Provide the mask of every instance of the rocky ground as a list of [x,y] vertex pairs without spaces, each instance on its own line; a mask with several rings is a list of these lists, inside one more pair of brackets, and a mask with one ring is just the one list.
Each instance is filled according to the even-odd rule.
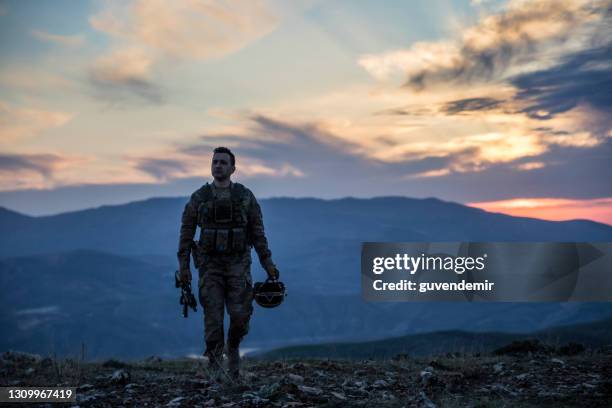
[[489,355],[448,355],[423,359],[400,355],[389,361],[354,361],[322,360],[276,361],[245,360],[243,379],[235,382],[226,377],[214,382],[202,360],[163,360],[157,357],[129,363],[112,360],[96,363],[68,359],[58,360],[21,353],[5,352],[0,357],[0,386],[77,386],[77,402],[66,406],[97,407],[150,407],[155,406],[178,407],[284,407],[334,406],[389,407],[541,407],[576,406],[585,407],[612,407],[612,349],[585,350],[576,345],[558,349],[548,348],[532,342],[514,344]]

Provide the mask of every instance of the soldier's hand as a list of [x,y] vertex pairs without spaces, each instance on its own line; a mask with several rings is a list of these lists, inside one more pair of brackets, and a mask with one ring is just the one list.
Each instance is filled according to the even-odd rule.
[[181,269],[180,272],[180,278],[181,282],[186,283],[190,283],[192,279],[192,274],[189,268],[185,268],[187,269]]
[[274,280],[278,280],[280,275],[280,273],[276,266],[272,265],[267,268],[267,273],[269,278]]

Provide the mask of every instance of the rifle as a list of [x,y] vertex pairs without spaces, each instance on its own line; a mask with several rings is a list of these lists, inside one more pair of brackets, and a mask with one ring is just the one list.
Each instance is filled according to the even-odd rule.
[[195,313],[197,310],[197,303],[195,298],[191,290],[191,282],[182,282],[179,277],[179,271],[175,271],[175,288],[181,288],[181,292],[180,303],[183,307],[183,315],[186,319],[188,316],[188,308],[191,307]]

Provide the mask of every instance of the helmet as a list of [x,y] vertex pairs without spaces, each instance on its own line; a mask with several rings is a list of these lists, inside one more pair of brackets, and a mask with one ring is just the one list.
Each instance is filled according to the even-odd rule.
[[254,299],[259,305],[265,308],[273,308],[281,304],[286,296],[285,285],[281,282],[277,280],[268,279],[264,282],[256,282],[254,286]]

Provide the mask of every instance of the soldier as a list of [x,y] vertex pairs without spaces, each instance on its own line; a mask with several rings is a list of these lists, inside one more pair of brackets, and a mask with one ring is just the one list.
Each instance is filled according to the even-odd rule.
[[[227,147],[217,147],[213,153],[211,171],[214,181],[206,184],[193,193],[183,212],[180,233],[178,256],[181,281],[190,282],[192,278],[190,267],[190,253],[193,249],[194,262],[199,274],[199,299],[204,311],[204,332],[206,348],[205,355],[209,360],[209,366],[217,373],[221,367],[224,344],[224,310],[226,306],[230,319],[230,324],[225,347],[230,375],[234,378],[238,378],[240,365],[239,344],[249,329],[249,321],[253,310],[252,303],[253,297],[251,272],[251,247],[255,248],[261,264],[271,279],[279,279],[279,272],[272,259],[265,234],[261,210],[252,192],[241,184],[232,182],[230,178],[235,170],[235,156]],[[201,228],[199,242],[194,246],[193,239],[197,226]]]

